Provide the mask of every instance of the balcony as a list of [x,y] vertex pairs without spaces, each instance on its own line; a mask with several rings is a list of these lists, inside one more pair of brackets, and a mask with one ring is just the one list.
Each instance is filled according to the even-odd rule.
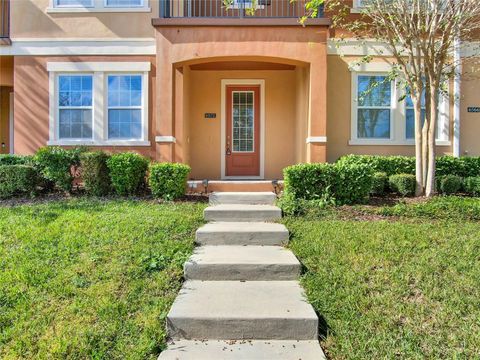
[[[306,9],[306,4],[309,0],[298,0],[294,1],[288,0],[192,0],[160,0],[160,18],[189,19],[289,19],[298,19],[304,16],[309,15]],[[323,11],[319,8],[318,15],[319,18],[323,17]]]
[[0,45],[9,45],[11,44],[10,39],[10,0],[0,0]]

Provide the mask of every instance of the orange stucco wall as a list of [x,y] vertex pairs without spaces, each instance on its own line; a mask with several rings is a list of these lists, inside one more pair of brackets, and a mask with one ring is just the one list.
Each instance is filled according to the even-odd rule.
[[[303,115],[307,121],[307,136],[326,136],[326,113],[327,109],[326,96],[327,72],[326,53],[327,26],[260,27],[252,26],[245,27],[225,26],[218,27],[212,26],[193,27],[185,26],[156,26],[157,52],[158,86],[167,89],[174,88],[177,77],[175,73],[177,67],[213,61],[254,61],[297,65],[309,69],[303,76],[308,76],[308,106],[291,115],[295,117],[303,111]],[[157,95],[157,123],[160,136],[171,136],[181,120],[175,118],[177,105],[173,93],[167,91]],[[306,148],[304,161],[326,161],[326,144],[309,144]],[[171,144],[160,144],[156,146],[162,160],[170,160],[173,152]],[[297,82],[292,74],[292,87],[297,88]],[[282,169],[276,169],[277,174]]]
[[[351,125],[352,87],[351,73],[347,65],[357,58],[351,57],[343,57],[331,54],[328,58],[328,121],[327,126],[328,148],[328,155],[327,160],[332,163],[342,156],[348,154],[391,155],[401,155],[412,156],[416,153],[414,146],[408,145],[377,145],[373,146],[357,145],[349,145],[349,141],[351,137]],[[452,153],[452,146],[439,146],[437,150],[439,155],[448,154]],[[450,137],[452,137],[453,124],[450,124]],[[450,119],[454,118],[451,113]]]
[[15,93],[14,102],[14,151],[18,154],[32,154],[40,147],[45,146],[49,137],[49,86],[48,73],[46,69],[47,63],[51,61],[66,62],[105,61],[148,61],[152,62],[149,85],[149,139],[152,145],[148,147],[94,147],[111,151],[120,151],[133,150],[155,159],[155,148],[154,135],[156,131],[155,113],[153,109],[156,90],[156,71],[154,57],[148,56],[121,56],[114,57],[110,56],[66,57],[31,57],[15,57],[14,78],[14,89]]
[[[270,179],[281,178],[283,168],[296,162],[297,149],[296,138],[296,100],[296,70],[288,71],[191,71],[189,81],[186,85],[188,89],[189,104],[186,116],[189,130],[188,135],[183,138],[183,143],[188,144],[189,159],[192,170],[191,177],[197,179],[219,179],[221,172],[221,157],[225,155],[221,147],[221,79],[264,79],[265,85],[265,178]],[[204,113],[216,113],[217,117],[213,119],[204,119]],[[177,136],[177,142],[182,140]]]
[[463,67],[464,74],[461,87],[461,124],[460,133],[461,155],[480,156],[480,113],[468,113],[468,107],[476,107],[480,106],[480,97],[479,93],[480,87],[479,69],[480,63],[480,58],[472,58],[467,61]]

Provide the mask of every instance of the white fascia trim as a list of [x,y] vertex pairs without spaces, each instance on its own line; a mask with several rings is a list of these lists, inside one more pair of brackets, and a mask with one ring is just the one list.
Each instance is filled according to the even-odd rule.
[[49,7],[46,9],[46,13],[146,13],[151,12],[151,7],[143,7],[121,8],[88,8],[82,7],[84,8],[60,7]]
[[366,39],[362,40],[356,39],[347,39],[333,38],[328,40],[327,45],[327,49],[328,55],[357,56],[365,56],[365,55],[389,57],[393,55],[392,51],[390,49],[387,44],[381,42],[373,39]]
[[155,139],[156,142],[159,143],[176,143],[176,138],[173,136],[156,136]]
[[327,141],[327,137],[325,136],[314,136],[312,137],[307,137],[306,142],[307,144],[312,143],[326,143]]
[[130,140],[103,141],[85,140],[52,140],[47,142],[47,145],[52,146],[101,146],[105,147],[114,146],[149,146],[151,145],[150,141]]
[[62,39],[54,38],[12,38],[12,46],[4,46],[0,47],[0,55],[11,56],[29,56],[56,55],[60,56],[79,55],[156,55],[156,41],[152,38],[136,38],[114,39],[88,39],[84,38],[80,39],[72,39],[68,38]]
[[[374,139],[352,139],[354,140],[349,140],[348,144],[354,146],[415,146],[414,140],[398,140],[400,141],[384,139],[386,140]],[[451,141],[440,140],[436,140],[436,146],[451,146]]]
[[52,72],[143,72],[150,71],[151,67],[151,62],[47,62],[47,71]]

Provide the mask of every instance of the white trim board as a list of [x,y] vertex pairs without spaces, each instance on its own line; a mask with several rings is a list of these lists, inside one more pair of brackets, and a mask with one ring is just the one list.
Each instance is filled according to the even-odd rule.
[[[221,179],[264,179],[265,155],[265,79],[221,79],[221,146],[220,150],[221,166]],[[226,176],[225,146],[226,146],[225,138],[226,124],[226,85],[260,85],[260,176]]]
[[9,152],[10,154],[14,154],[14,94],[12,91],[9,95]]
[[12,38],[12,46],[0,46],[0,55],[28,56],[43,55],[60,55],[58,56],[79,55],[156,55],[156,44],[155,39],[151,38],[115,39],[58,39],[43,38],[35,39]]
[[159,143],[176,143],[176,138],[173,136],[156,136],[155,139],[156,142]]
[[47,62],[47,72],[147,72],[151,70],[151,62]]
[[311,137],[307,137],[306,142],[307,144],[312,143],[326,143],[327,141],[327,137],[325,136],[313,136]]

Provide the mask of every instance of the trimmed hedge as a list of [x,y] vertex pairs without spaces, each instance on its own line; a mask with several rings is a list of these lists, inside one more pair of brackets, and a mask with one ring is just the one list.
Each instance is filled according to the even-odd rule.
[[450,195],[455,194],[461,191],[463,186],[463,180],[460,176],[454,175],[445,175],[447,176],[440,177],[439,180],[439,186],[438,190],[443,194]]
[[82,177],[84,184],[86,193],[95,196],[104,196],[109,194],[112,188],[111,184],[110,173],[107,163],[109,156],[105,153],[101,151],[94,152],[81,153],[80,160],[82,172]]
[[480,196],[480,177],[467,177],[464,181],[464,188],[467,194],[474,196]]
[[177,163],[158,163],[156,164],[151,164],[149,174],[149,185],[154,197],[158,198],[162,198],[165,200],[174,200],[180,198],[185,195],[187,179],[191,169],[188,165]]
[[18,195],[33,195],[35,192],[38,180],[36,169],[32,166],[26,165],[2,165],[0,168],[0,198],[6,198]]
[[54,146],[50,147],[46,147],[40,148],[34,156],[34,160],[39,169],[42,176],[53,183],[62,190],[70,192],[72,189],[74,177],[72,169],[80,165],[80,154],[86,151],[86,148],[81,147],[70,149],[66,149]]
[[111,181],[113,188],[118,195],[126,196],[127,195],[135,195],[140,193],[145,189],[146,179],[146,174],[149,164],[149,160],[142,156],[136,153],[121,153],[112,155],[107,161],[107,164],[110,174]]
[[33,156],[12,155],[10,154],[0,154],[0,166],[7,165],[32,165],[33,163]]
[[416,179],[415,175],[407,174],[396,174],[398,175],[393,175],[389,177],[389,186],[392,191],[397,193],[403,196],[414,196],[416,187]]
[[364,202],[369,196],[372,185],[373,172],[368,166],[364,165],[331,164],[323,163],[314,163],[312,164],[300,164],[291,166],[284,169],[284,191],[287,198],[307,200],[319,200],[326,201],[332,197],[338,205],[351,204]]
[[371,195],[381,196],[385,195],[388,186],[388,175],[384,172],[377,172],[373,174],[372,183]]
[[[415,174],[415,158],[402,156],[381,156],[359,155],[348,155],[339,159],[336,163],[347,164],[364,164],[370,166],[374,172],[385,172],[388,176],[400,174]],[[450,156],[441,156],[436,159],[436,175],[440,177],[448,175],[454,175],[462,177],[480,176],[480,157],[463,157],[457,158]]]

